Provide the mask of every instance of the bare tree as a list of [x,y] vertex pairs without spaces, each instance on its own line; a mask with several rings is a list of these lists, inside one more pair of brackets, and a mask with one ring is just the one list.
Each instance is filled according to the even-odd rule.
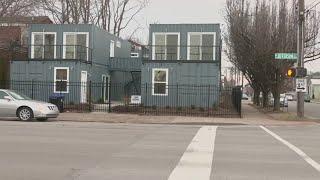
[[[280,110],[280,105],[279,99],[281,93],[289,82],[285,73],[288,68],[293,66],[293,62],[282,60],[274,60],[274,54],[280,52],[297,52],[297,19],[298,15],[295,6],[297,0],[282,0],[276,1],[257,0],[252,6],[248,0],[227,0],[226,12],[227,32],[225,36],[227,43],[227,54],[230,60],[237,68],[241,70],[255,91],[255,95],[254,99],[256,104],[259,104],[259,95],[261,91],[263,95],[263,106],[268,106],[268,94],[271,92],[274,98],[274,110]],[[319,17],[316,13],[306,17],[306,38],[305,45],[306,59],[311,58],[319,58],[320,54],[315,53],[315,39],[317,39],[319,32]]]
[[32,13],[37,4],[37,2],[32,0],[1,0],[0,9],[0,17],[7,16],[26,15],[28,15]]
[[58,23],[75,24],[81,24],[79,23],[88,24],[94,24],[116,35],[116,36],[120,36],[123,29],[127,28],[129,24],[133,21],[137,14],[139,14],[148,4],[149,0],[58,0],[60,1],[52,0],[41,0],[41,5],[43,12],[53,18],[54,22]]

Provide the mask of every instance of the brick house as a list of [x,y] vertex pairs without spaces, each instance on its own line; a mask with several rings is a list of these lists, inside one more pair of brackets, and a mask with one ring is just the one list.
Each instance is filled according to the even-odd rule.
[[0,17],[0,81],[6,81],[10,79],[9,74],[10,64],[11,58],[16,57],[27,57],[28,29],[30,24],[51,24],[53,23],[48,16],[29,17],[19,16],[13,17]]

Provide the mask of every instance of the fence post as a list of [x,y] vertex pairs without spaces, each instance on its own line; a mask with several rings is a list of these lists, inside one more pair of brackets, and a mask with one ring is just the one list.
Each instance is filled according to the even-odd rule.
[[92,89],[92,83],[90,79],[89,84],[89,112],[92,112],[92,99],[91,95]]
[[108,82],[108,112],[111,113],[111,82]]
[[176,109],[175,107],[176,111],[177,113],[178,111],[178,107],[179,109],[178,105],[179,97],[178,98],[179,94],[179,89],[178,91],[179,86],[177,82],[176,89]]
[[148,91],[147,90],[148,86],[146,82],[145,84],[145,104],[143,108],[144,110],[144,114],[146,114],[146,106],[148,102]]
[[242,91],[239,87],[239,95],[238,93],[239,99],[238,98],[239,103],[239,108],[240,118],[242,118]]
[[208,95],[207,100],[208,98],[207,103],[207,111],[208,115],[207,113],[208,117],[210,114],[210,85],[208,85]]
[[31,85],[31,98],[34,99],[34,80],[32,78]]

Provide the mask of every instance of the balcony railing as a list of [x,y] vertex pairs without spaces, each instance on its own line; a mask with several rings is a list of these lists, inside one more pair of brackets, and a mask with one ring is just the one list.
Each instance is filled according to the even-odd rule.
[[161,60],[159,61],[166,60],[170,61],[180,60],[201,61],[220,61],[221,51],[221,47],[219,46],[203,46],[199,45],[195,46],[177,45],[150,45],[148,49],[149,49],[149,60]]
[[139,71],[141,70],[142,62],[142,58],[121,58],[113,57],[115,58],[110,58],[109,65],[110,69],[113,70],[133,71]]
[[29,55],[27,60],[42,61],[63,60],[75,61],[79,61],[89,63],[93,62],[92,61],[92,50],[91,48],[79,45],[31,45],[28,47]]

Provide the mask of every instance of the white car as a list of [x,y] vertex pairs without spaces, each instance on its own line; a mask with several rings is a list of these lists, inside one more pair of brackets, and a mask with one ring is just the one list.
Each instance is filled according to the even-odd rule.
[[[280,94],[280,101],[279,99],[280,103],[280,107],[288,107],[288,100],[285,94]],[[274,106],[274,99],[272,95],[269,97],[269,105]]]
[[15,91],[10,90],[0,89],[0,117],[18,117],[21,121],[26,121],[30,120],[34,118],[38,120],[44,121],[48,119],[49,118],[54,118],[58,117],[59,113],[59,111],[56,105],[45,102],[32,100],[32,99],[22,94]]
[[288,107],[288,100],[286,95],[284,94],[280,94],[280,106],[283,107]]

